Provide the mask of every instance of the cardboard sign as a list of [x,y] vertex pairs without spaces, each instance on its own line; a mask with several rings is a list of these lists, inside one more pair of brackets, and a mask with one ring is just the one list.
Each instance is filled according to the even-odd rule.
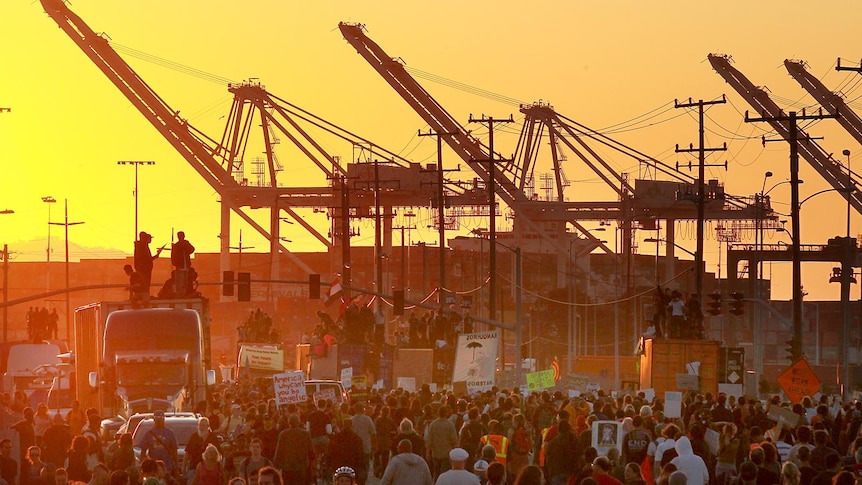
[[308,398],[305,386],[305,373],[302,371],[295,371],[273,375],[273,382],[276,401],[277,406],[295,403],[305,402]]
[[712,429],[707,429],[705,433],[704,439],[710,450],[714,455],[718,455],[720,444],[720,433]]
[[665,413],[665,417],[670,418],[681,418],[682,400],[682,393],[674,391],[665,391],[665,401],[664,405]]
[[401,388],[405,391],[412,392],[416,392],[416,381],[415,377],[397,377],[397,387]]
[[622,427],[622,423],[615,421],[595,421],[592,425],[592,446],[598,451],[599,455],[607,456],[609,450],[615,448],[621,452],[624,433]]
[[643,392],[645,396],[645,398],[648,403],[652,403],[655,398],[656,393],[654,389],[650,388],[646,389],[642,389],[641,392]]
[[453,395],[461,397],[459,396],[467,395],[468,390],[466,381],[455,381],[452,384]]
[[555,387],[554,374],[553,369],[543,370],[543,371],[528,373],[526,376],[528,390],[532,392],[539,391],[546,389]]
[[326,400],[331,403],[335,402],[336,398],[336,393],[334,388],[330,387],[329,388],[323,389],[314,393],[313,397],[315,402],[318,403],[322,400]]
[[676,374],[676,383],[678,389],[689,390],[699,390],[699,382],[698,375],[690,374]]
[[794,428],[798,425],[800,416],[795,413],[790,409],[781,407],[781,406],[770,405],[767,409],[767,417],[780,425],[784,428]]
[[342,385],[345,389],[349,389],[352,387],[353,367],[348,367],[341,370],[341,381]]

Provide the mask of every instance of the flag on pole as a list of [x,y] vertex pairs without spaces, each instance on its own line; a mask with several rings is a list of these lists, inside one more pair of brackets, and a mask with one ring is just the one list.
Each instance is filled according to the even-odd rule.
[[336,302],[341,303],[343,295],[343,289],[340,283],[340,279],[337,275],[332,282],[329,289],[325,303],[326,306],[329,306]]
[[555,356],[551,364],[551,367],[553,371],[554,381],[554,382],[558,382],[561,378],[561,373],[559,363],[557,357]]

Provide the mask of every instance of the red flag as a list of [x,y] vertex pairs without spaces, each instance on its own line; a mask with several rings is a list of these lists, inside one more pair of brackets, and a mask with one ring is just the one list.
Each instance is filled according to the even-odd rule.
[[652,470],[652,464],[650,460],[650,456],[647,455],[641,464],[641,474],[644,481],[647,485],[655,485],[654,476]]
[[551,364],[551,367],[554,373],[554,382],[558,382],[561,378],[561,373],[559,363],[557,357],[555,356]]

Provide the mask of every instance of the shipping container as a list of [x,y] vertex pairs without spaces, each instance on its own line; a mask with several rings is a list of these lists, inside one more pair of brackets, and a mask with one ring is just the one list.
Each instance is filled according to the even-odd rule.
[[[709,392],[716,394],[718,390],[718,372],[720,343],[716,341],[680,339],[647,339],[644,343],[644,352],[640,358],[640,389],[653,389],[659,397],[663,397],[664,391],[679,391],[696,390],[702,393]],[[687,377],[696,371],[698,377]]]

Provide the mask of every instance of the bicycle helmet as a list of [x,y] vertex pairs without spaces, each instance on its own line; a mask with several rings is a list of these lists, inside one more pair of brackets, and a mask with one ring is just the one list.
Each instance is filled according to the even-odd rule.
[[355,471],[350,467],[344,466],[336,469],[333,476],[333,480],[342,477],[348,477],[355,480],[356,476]]

